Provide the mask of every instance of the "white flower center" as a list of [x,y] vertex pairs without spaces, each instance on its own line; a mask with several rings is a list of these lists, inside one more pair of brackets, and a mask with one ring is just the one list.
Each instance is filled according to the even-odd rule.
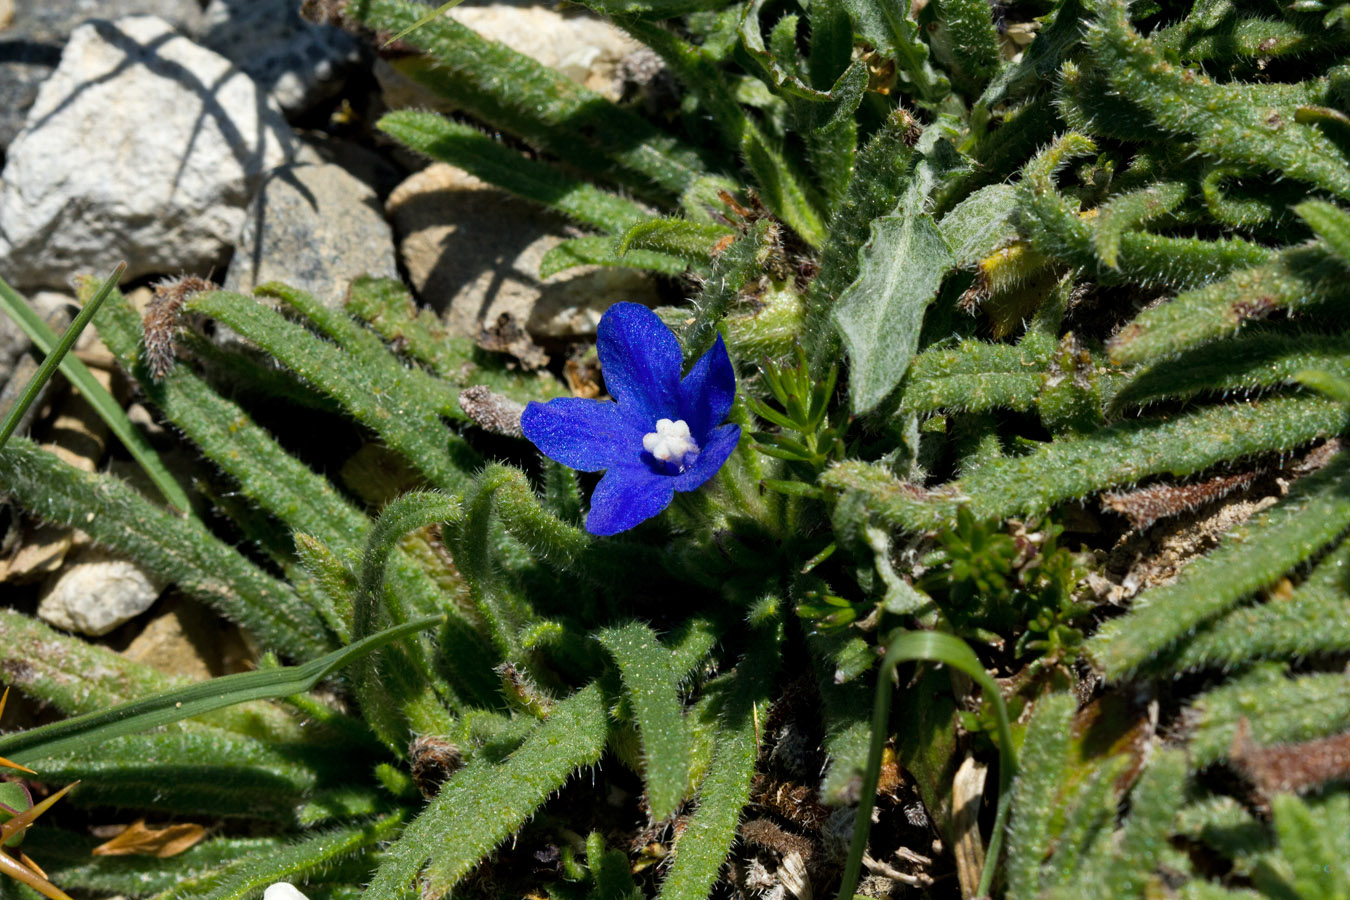
[[646,434],[643,438],[643,448],[658,460],[678,466],[681,472],[701,450],[696,442],[692,439],[689,426],[684,420],[673,420],[664,418],[656,420],[656,432]]

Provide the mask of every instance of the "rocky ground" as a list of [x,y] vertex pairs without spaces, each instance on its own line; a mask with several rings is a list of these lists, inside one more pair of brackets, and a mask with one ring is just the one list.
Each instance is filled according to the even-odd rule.
[[[304,22],[292,0],[0,0],[0,275],[59,329],[73,317],[75,277],[106,272],[125,259],[124,292],[143,307],[156,280],[188,274],[204,277],[235,291],[278,279],[338,306],[351,279],[362,274],[401,277],[457,331],[476,338],[506,315],[525,329],[520,354],[536,366],[592,334],[602,310],[618,298],[655,303],[668,288],[632,270],[571,270],[543,281],[537,277],[539,260],[570,232],[567,225],[451,166],[418,160],[377,135],[372,125],[385,110],[411,106],[447,110],[443,101],[405,80],[369,46],[345,32]],[[208,612],[176,596],[132,563],[90,545],[84,534],[38,525],[9,507],[0,507],[0,602],[31,610],[50,624],[103,641],[172,673],[201,678],[249,665],[250,649]],[[534,56],[616,99],[653,67],[630,37],[582,11],[556,12],[550,6],[469,2],[452,13],[481,32]],[[79,467],[138,475],[90,409],[57,378],[24,427]],[[132,414],[188,479],[198,462],[174,450],[173,436],[156,427],[91,328],[78,345],[79,356],[128,401]],[[40,360],[17,327],[0,315],[0,413],[13,402]]]

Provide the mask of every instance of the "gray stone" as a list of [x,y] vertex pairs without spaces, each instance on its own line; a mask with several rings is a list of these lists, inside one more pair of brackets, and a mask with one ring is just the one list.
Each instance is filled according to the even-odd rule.
[[362,275],[396,278],[398,274],[392,232],[384,219],[374,190],[334,163],[296,163],[279,168],[268,175],[249,210],[223,287],[246,293],[256,285],[275,280],[312,293],[324,304],[340,308],[351,280]]
[[16,0],[3,0],[0,4],[0,150],[8,146],[21,129],[27,112],[34,102],[41,82],[49,76],[60,60],[62,46],[74,28],[90,18],[110,19],[133,14],[152,14],[160,16],[185,32],[192,33],[200,23],[203,14],[195,0]]
[[132,562],[97,548],[88,548],[74,561],[49,581],[37,608],[37,616],[50,624],[66,630],[93,636],[106,634],[150,608],[165,586]]
[[23,131],[9,149],[0,187],[0,268],[18,287],[61,286],[77,272],[103,271],[120,258],[128,262],[127,277],[187,270],[205,272],[218,265],[244,223],[245,208],[265,172],[291,159],[295,137],[278,109],[258,86],[226,59],[181,37],[162,19],[140,15],[113,23],[94,21],[75,29],[55,73],[44,83]]
[[577,267],[540,281],[538,274],[541,258],[567,236],[567,222],[485,183],[455,167],[439,162],[411,176],[392,193],[386,206],[399,238],[399,253],[411,281],[423,302],[442,312],[448,328],[475,338],[504,314],[523,324],[531,336],[541,339],[567,339],[594,334],[601,314],[616,301],[627,300],[653,305],[660,301],[654,282],[642,272],[624,268]]
[[301,18],[296,0],[211,0],[205,12],[205,23],[200,38],[202,44],[230,59],[269,91],[288,115],[301,113],[337,93],[348,70],[361,59],[361,45],[355,37],[335,27],[308,23]]

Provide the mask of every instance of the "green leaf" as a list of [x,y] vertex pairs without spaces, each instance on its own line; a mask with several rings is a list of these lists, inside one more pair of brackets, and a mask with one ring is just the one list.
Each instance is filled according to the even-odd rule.
[[0,482],[17,501],[44,520],[78,526],[97,542],[119,549],[157,575],[247,628],[277,652],[302,658],[314,657],[331,649],[320,617],[285,583],[269,575],[211,533],[202,523],[159,508],[115,476],[82,472],[26,439],[14,438],[0,453]]
[[695,265],[706,265],[712,261],[720,242],[735,236],[735,230],[723,225],[699,223],[677,218],[647,219],[629,227],[617,244],[616,252],[621,261],[630,250],[643,250],[677,257]]
[[986,700],[993,706],[996,718],[1000,764],[1000,780],[998,805],[978,894],[988,894],[1000,852],[1011,793],[1010,786],[1018,768],[1017,753],[1012,736],[1007,709],[999,687],[967,643],[955,636],[938,632],[907,631],[896,628],[886,639],[887,652],[880,666],[873,709],[870,752],[860,794],[862,799],[855,819],[849,853],[836,900],[850,900],[858,880],[872,822],[871,815],[879,781],[883,752],[888,736],[893,672],[902,661],[928,660],[945,664],[965,674],[981,687]]
[[737,668],[721,718],[713,758],[698,792],[699,805],[674,845],[674,861],[659,890],[659,900],[705,900],[725,862],[749,796],[760,736],[758,725],[767,711],[771,687],[778,668],[782,630],[777,622],[753,635],[751,646]]
[[625,22],[628,31],[662,57],[675,75],[701,100],[726,142],[739,153],[754,176],[764,205],[812,247],[820,247],[827,238],[821,200],[798,166],[766,136],[759,126],[737,103],[717,63],[705,49],[686,42],[670,30],[639,21]]
[[387,114],[376,123],[378,128],[412,149],[428,156],[451,164],[527,200],[554,210],[580,223],[604,231],[617,233],[648,218],[650,214],[639,204],[567,175],[550,165],[530,159],[474,128],[433,113],[401,109]]
[[183,881],[159,894],[157,900],[176,898],[196,900],[245,900],[259,896],[259,891],[276,882],[298,882],[333,865],[335,861],[387,841],[396,833],[403,820],[402,814],[386,815],[372,822],[356,823],[324,831],[278,845],[240,854],[225,864]]
[[660,821],[671,817],[686,794],[691,758],[689,739],[677,690],[677,678],[684,673],[674,671],[671,665],[671,654],[658,640],[651,628],[642,623],[631,623],[624,626],[602,630],[595,638],[614,659],[618,665],[625,691],[633,710],[641,740],[648,803],[654,820]]
[[1054,847],[1053,820],[1061,808],[1059,793],[1064,786],[1069,761],[1070,729],[1076,702],[1071,694],[1059,693],[1044,697],[1035,706],[1020,752],[1021,767],[1014,782],[1007,851],[1007,895],[1010,900],[1034,900],[1042,895],[1041,866]]
[[477,758],[454,776],[386,852],[365,895],[372,900],[394,900],[400,898],[417,877],[425,862],[430,861],[421,896],[433,900],[445,896],[487,853],[517,830],[579,768],[598,763],[606,741],[608,724],[602,691],[594,684],[555,704],[550,714],[503,763],[496,764]]
[[[408,40],[425,51],[427,56],[400,56],[392,63],[398,71],[450,99],[468,114],[516,136],[595,177],[618,180],[642,196],[668,201],[678,196],[690,182],[706,173],[706,167],[695,152],[641,118],[524,54],[485,38],[450,17],[441,16],[418,27]],[[425,16],[426,7],[408,0],[362,0],[344,7],[346,14],[366,26],[393,34],[416,24]]]
[[652,271],[671,276],[680,275],[689,268],[690,263],[678,255],[630,247],[621,256],[616,248],[617,239],[610,236],[591,236],[564,240],[546,252],[539,265],[538,278],[545,280],[560,272],[576,266],[595,265],[610,267],[624,267]]
[[142,731],[248,701],[284,697],[309,690],[326,676],[387,643],[442,623],[445,617],[435,616],[419,619],[385,630],[304,664],[235,674],[172,689],[128,703],[17,733],[0,736],[0,753],[16,761],[34,761],[72,751],[93,751],[101,741]]
[[1117,92],[1145,109],[1161,127],[1191,141],[1193,151],[1219,161],[1297,179],[1344,198],[1350,197],[1350,168],[1343,153],[1326,133],[1312,125],[1298,122],[1296,108],[1316,102],[1317,95],[1326,91],[1325,85],[1275,85],[1275,92],[1259,93],[1268,86],[1216,81],[1202,73],[1173,64],[1130,26],[1127,4],[1121,0],[1096,0],[1093,4],[1097,19],[1087,38],[1093,55]]
[[1098,662],[1109,679],[1123,678],[1200,624],[1231,607],[1243,597],[1270,584],[1299,564],[1315,556],[1350,526],[1350,457],[1338,456],[1322,470],[1299,481],[1279,504],[1229,535],[1216,550],[1186,567],[1176,581],[1144,592],[1135,601],[1135,607],[1128,615],[1104,623],[1087,645],[1086,653]]
[[1350,213],[1339,207],[1321,200],[1309,199],[1292,208],[1326,243],[1339,257],[1345,265],[1350,266]]
[[936,296],[943,278],[956,262],[938,230],[927,213],[909,212],[874,220],[869,240],[862,251],[859,277],[839,298],[833,316],[849,353],[849,393],[853,412],[860,414],[873,410],[903,380],[917,348],[924,312]]
[[[98,645],[59,632],[36,619],[13,610],[0,610],[0,666],[6,674],[6,683],[70,716],[104,710],[149,694],[168,690],[184,681]],[[241,703],[200,716],[200,721],[185,722],[183,727],[198,728],[203,723],[249,736],[274,740],[300,740],[306,731],[297,720],[272,703]]]
[[1080,498],[1107,488],[1134,483],[1150,475],[1167,474],[1180,477],[1197,473],[1215,464],[1265,453],[1286,453],[1308,442],[1339,433],[1345,426],[1345,406],[1319,398],[1279,397],[1252,403],[1209,407],[1172,417],[1121,422],[1084,437],[1054,441],[1024,455],[994,460],[932,495],[917,491],[880,467],[855,460],[847,461],[824,473],[821,483],[834,488],[859,491],[868,497],[870,509],[892,526],[921,531],[946,527],[956,514],[958,496],[968,497],[971,511],[980,520],[1040,514],[1067,499]]
[[950,210],[938,223],[938,228],[953,257],[952,265],[958,268],[968,268],[986,257],[1016,236],[1016,229],[1011,220],[1017,204],[1017,190],[1009,184],[994,184],[977,190]]
[[402,367],[390,356],[386,364],[356,359],[257,301],[246,296],[220,291],[194,295],[184,308],[213,317],[253,341],[296,373],[342,404],[349,414],[372,429],[438,488],[461,491],[468,482],[468,473],[477,457],[460,438],[442,424],[438,410],[409,390],[395,390],[402,378],[389,385],[391,372]]
[[1295,743],[1339,733],[1350,727],[1350,677],[1341,672],[1315,673],[1290,678],[1276,662],[1255,665],[1249,672],[1203,695],[1184,713],[1191,735],[1189,749],[1192,767],[1201,768],[1227,756],[1241,719],[1249,719],[1251,739],[1258,744]]

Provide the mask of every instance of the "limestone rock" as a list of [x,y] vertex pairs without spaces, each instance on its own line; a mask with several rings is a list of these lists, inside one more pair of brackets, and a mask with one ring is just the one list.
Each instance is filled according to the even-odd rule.
[[400,241],[399,253],[413,285],[423,302],[442,312],[448,328],[475,338],[505,313],[524,325],[531,336],[542,339],[564,339],[593,334],[603,311],[616,301],[627,300],[655,305],[659,299],[654,282],[644,274],[630,269],[589,267],[571,269],[541,281],[536,274],[543,256],[566,237],[566,222],[448,164],[435,164],[411,176],[391,194],[387,207]]
[[111,19],[134,14],[156,14],[190,34],[201,21],[201,9],[194,0],[16,0],[0,0],[0,89],[0,149],[8,146],[22,127],[25,115],[34,102],[41,82],[49,76],[59,61],[62,47],[73,28],[90,18]]
[[109,632],[147,610],[156,600],[164,586],[133,562],[97,548],[89,548],[74,562],[49,581],[37,608],[37,615],[53,626],[92,636],[100,636]]
[[206,272],[219,263],[243,225],[246,206],[265,172],[291,159],[295,137],[276,106],[253,81],[224,58],[177,34],[169,23],[157,17],[131,16],[114,22],[92,21],[74,30],[55,73],[43,84],[23,131],[9,149],[0,187],[0,269],[19,287],[60,286],[78,271],[104,271],[119,258],[128,261],[127,277],[186,270]]
[[296,0],[211,0],[206,9],[204,26],[200,38],[202,44],[228,58],[268,90],[287,114],[301,113],[340,91],[346,71],[361,59],[361,46],[354,36],[332,26],[313,24],[302,20]]
[[260,283],[275,280],[311,293],[328,306],[339,307],[352,280],[359,276],[398,277],[392,232],[381,214],[376,192],[340,166],[328,163],[297,163],[276,169],[268,175],[249,210],[223,287],[245,293]]

